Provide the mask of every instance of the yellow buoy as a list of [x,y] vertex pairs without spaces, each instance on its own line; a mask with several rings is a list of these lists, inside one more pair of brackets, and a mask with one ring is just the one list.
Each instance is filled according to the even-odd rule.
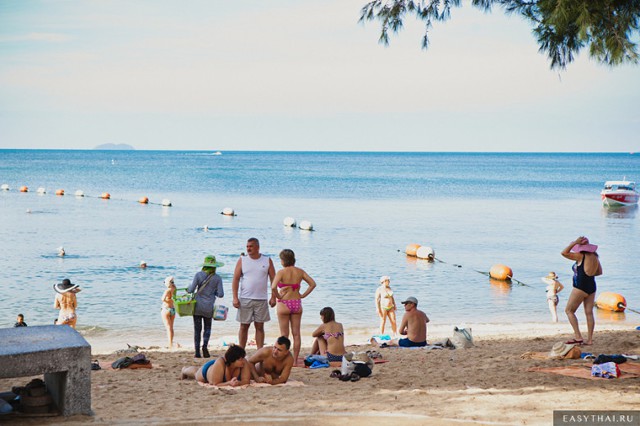
[[149,199],[145,196],[146,197],[142,197],[137,201],[142,204],[147,204],[149,203]]
[[410,244],[406,246],[405,252],[407,256],[416,257],[417,253],[417,250],[422,246],[419,244]]
[[26,186],[21,186],[19,191],[22,192],[28,192],[28,187]]
[[610,292],[602,292],[597,298],[595,304],[600,309],[616,312],[624,312],[627,306],[626,299],[621,295],[616,293]]
[[63,189],[60,189],[56,190],[55,194],[59,196],[63,196],[64,195],[64,191]]
[[101,194],[100,198],[105,199],[110,199],[111,196],[110,195],[108,192],[105,192]]
[[499,280],[509,280],[513,277],[513,272],[511,268],[505,265],[497,264],[492,266],[489,273],[490,277]]

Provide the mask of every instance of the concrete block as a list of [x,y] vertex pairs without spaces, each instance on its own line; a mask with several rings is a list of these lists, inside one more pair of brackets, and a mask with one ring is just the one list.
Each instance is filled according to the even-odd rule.
[[89,415],[93,414],[91,410],[91,346],[76,330],[68,326],[48,325],[10,328],[0,329],[0,378],[6,378],[30,376],[44,374],[44,380],[51,395],[58,408],[64,416],[79,414]]

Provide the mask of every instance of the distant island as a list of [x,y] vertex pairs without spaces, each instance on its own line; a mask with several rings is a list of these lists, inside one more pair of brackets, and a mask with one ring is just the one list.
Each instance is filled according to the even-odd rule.
[[94,150],[134,150],[136,149],[132,146],[127,144],[121,144],[105,143],[107,144],[102,144],[95,147]]

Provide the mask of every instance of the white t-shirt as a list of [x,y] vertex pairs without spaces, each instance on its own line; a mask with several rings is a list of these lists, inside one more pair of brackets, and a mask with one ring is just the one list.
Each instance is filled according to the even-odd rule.
[[269,286],[269,257],[262,255],[257,259],[253,259],[246,255],[241,257],[242,275],[240,281],[240,286],[239,297],[249,299],[268,300]]

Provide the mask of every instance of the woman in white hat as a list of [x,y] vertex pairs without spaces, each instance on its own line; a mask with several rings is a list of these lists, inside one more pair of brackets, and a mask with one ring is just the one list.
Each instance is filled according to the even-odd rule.
[[76,310],[77,308],[77,302],[76,293],[80,291],[78,284],[72,284],[69,279],[65,279],[60,283],[54,284],[53,288],[56,292],[54,304],[54,308],[60,310],[56,325],[68,325],[73,328],[75,328],[77,320]]
[[558,281],[558,277],[555,272],[549,272],[549,274],[541,279],[542,281],[547,284],[546,292],[547,294],[546,298],[548,303],[549,309],[552,316],[553,322],[558,322],[557,310],[557,306],[559,301],[558,293],[564,289],[564,286]]
[[382,276],[380,279],[380,285],[376,291],[375,296],[375,302],[378,314],[380,318],[380,334],[383,335],[385,330],[386,320],[389,319],[389,320],[394,337],[397,333],[396,311],[397,309],[396,304],[393,296],[393,292],[390,287],[390,276]]
[[170,350],[173,346],[174,329],[173,329],[176,311],[175,312],[174,299],[177,290],[175,285],[173,276],[169,276],[165,278],[164,283],[166,287],[162,297],[162,301],[161,316],[167,332],[168,342],[168,347]]
[[[565,312],[574,331],[574,338],[566,342],[568,344],[591,345],[595,323],[593,311],[595,302],[596,284],[595,277],[602,274],[602,268],[598,257],[597,250],[598,246],[590,243],[586,237],[581,236],[569,244],[560,254],[566,258],[574,261],[573,269],[574,273],[573,280],[573,288],[566,305]],[[587,340],[584,341],[580,332],[578,320],[575,313],[581,304],[583,304],[587,323]]]

